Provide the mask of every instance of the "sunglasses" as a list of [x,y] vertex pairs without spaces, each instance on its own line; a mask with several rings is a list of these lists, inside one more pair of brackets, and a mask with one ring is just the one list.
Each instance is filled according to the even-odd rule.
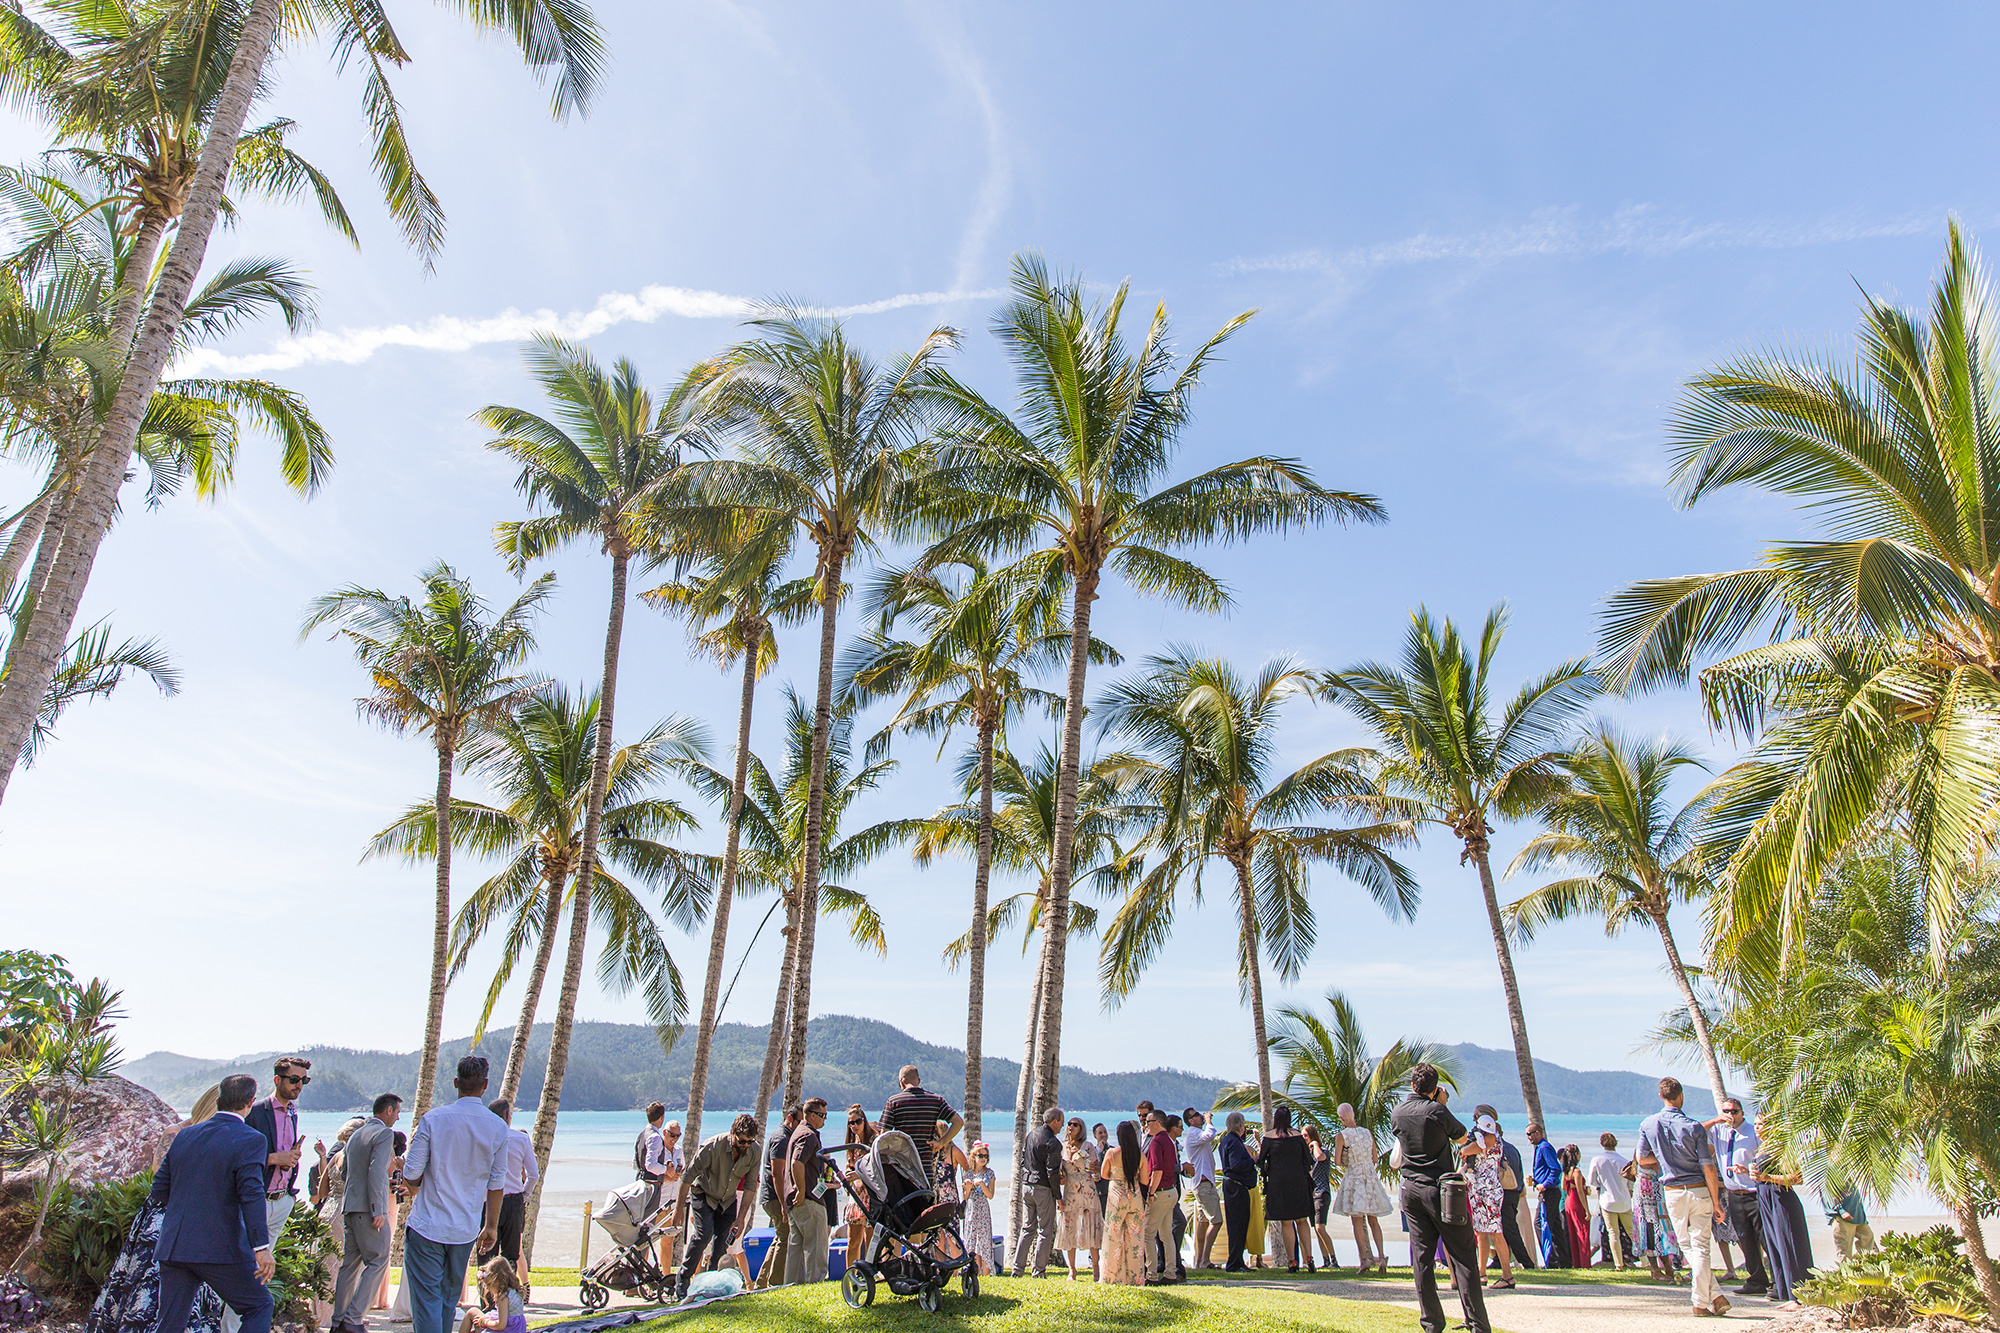
[[277,1081],[285,1081],[297,1084],[302,1086],[312,1081],[310,1076],[280,1074],[273,1077]]

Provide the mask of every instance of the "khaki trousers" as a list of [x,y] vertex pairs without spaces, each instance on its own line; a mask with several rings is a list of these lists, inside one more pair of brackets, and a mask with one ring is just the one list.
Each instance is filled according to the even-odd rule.
[[1857,1253],[1870,1253],[1878,1249],[1871,1224],[1836,1220],[1832,1225],[1836,1249],[1841,1260],[1845,1261]]
[[[1146,1204],[1141,1240],[1143,1278],[1150,1280],[1170,1275],[1178,1250],[1173,1237],[1172,1214],[1177,1201],[1177,1192],[1170,1187],[1154,1190]],[[1166,1255],[1169,1269],[1166,1273],[1159,1268],[1161,1252]],[[1155,1241],[1163,1248],[1156,1251]]]
[[1694,1309],[1711,1310],[1719,1294],[1714,1276],[1711,1244],[1714,1224],[1714,1202],[1707,1185],[1680,1188],[1666,1187],[1664,1194],[1680,1245],[1692,1268],[1691,1300]]

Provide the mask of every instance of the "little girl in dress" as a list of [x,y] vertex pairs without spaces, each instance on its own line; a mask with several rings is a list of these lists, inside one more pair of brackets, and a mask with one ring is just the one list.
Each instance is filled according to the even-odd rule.
[[460,1333],[526,1333],[525,1300],[520,1281],[510,1263],[504,1257],[496,1256],[478,1269],[478,1287],[483,1300],[490,1308],[483,1310],[468,1310],[460,1326]]

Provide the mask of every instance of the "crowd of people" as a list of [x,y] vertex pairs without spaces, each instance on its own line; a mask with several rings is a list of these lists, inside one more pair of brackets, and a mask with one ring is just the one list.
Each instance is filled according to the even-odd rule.
[[[1449,1096],[1434,1068],[1422,1063],[1413,1070],[1410,1097],[1392,1113],[1393,1159],[1402,1176],[1400,1201],[1424,1329],[1441,1333],[1446,1323],[1436,1286],[1436,1263],[1444,1260],[1471,1333],[1487,1333],[1483,1291],[1512,1289],[1515,1265],[1563,1268],[1605,1263],[1622,1270],[1643,1260],[1653,1280],[1688,1284],[1693,1315],[1719,1318],[1732,1308],[1715,1275],[1712,1249],[1722,1253],[1726,1281],[1737,1281],[1736,1253],[1743,1258],[1742,1282],[1733,1292],[1797,1310],[1794,1287],[1810,1275],[1813,1263],[1798,1172],[1788,1169],[1760,1136],[1761,1120],[1747,1121],[1741,1100],[1726,1097],[1717,1116],[1701,1122],[1685,1114],[1683,1086],[1671,1076],[1659,1081],[1662,1110],[1643,1121],[1633,1157],[1621,1156],[1617,1136],[1606,1131],[1587,1167],[1576,1144],[1557,1148],[1536,1123],[1525,1128],[1533,1153],[1528,1172],[1490,1105],[1475,1106],[1469,1128],[1448,1109]],[[1841,1259],[1875,1249],[1874,1238],[1858,1190],[1837,1186],[1822,1196]],[[1466,1192],[1462,1218],[1449,1195],[1459,1185]]]
[[[992,1216],[998,1185],[987,1143],[958,1144],[964,1118],[908,1065],[878,1116],[847,1107],[844,1139],[829,1137],[827,1100],[811,1096],[789,1107],[767,1141],[751,1115],[685,1153],[682,1127],[653,1102],[632,1154],[664,1270],[678,1296],[701,1270],[729,1266],[764,1287],[825,1280],[835,1243],[851,1257],[868,1253],[871,1222],[856,1202],[855,1158],[889,1130],[909,1136],[937,1201],[958,1206],[957,1230],[982,1272],[1046,1278],[1051,1268],[1117,1285],[1182,1283],[1188,1266],[1316,1272],[1336,1265],[1330,1217],[1349,1219],[1360,1273],[1389,1271],[1381,1219],[1400,1212],[1425,1328],[1444,1329],[1434,1269],[1443,1260],[1473,1333],[1486,1329],[1483,1291],[1514,1288],[1517,1269],[1640,1265],[1657,1281],[1688,1284],[1694,1314],[1713,1318],[1728,1311],[1710,1252],[1718,1249],[1734,1292],[1795,1308],[1794,1289],[1813,1267],[1798,1173],[1785,1168],[1734,1097],[1706,1122],[1687,1116],[1678,1080],[1661,1079],[1662,1110],[1644,1121],[1632,1157],[1608,1131],[1589,1160],[1528,1123],[1526,1160],[1488,1104],[1474,1107],[1469,1127],[1455,1116],[1436,1068],[1419,1064],[1392,1119],[1389,1167],[1402,1181],[1395,1200],[1384,1187],[1376,1137],[1345,1104],[1330,1135],[1278,1105],[1266,1129],[1231,1111],[1219,1129],[1196,1107],[1175,1114],[1140,1100],[1131,1119],[1090,1125],[1053,1107],[1026,1137],[1019,1166],[1019,1224],[1011,1255],[1002,1255]],[[508,1102],[486,1103],[487,1061],[473,1055],[455,1069],[456,1099],[432,1107],[409,1137],[397,1128],[403,1099],[387,1092],[346,1124],[308,1172],[295,1103],[311,1078],[309,1060],[281,1057],[265,1099],[247,1075],[224,1078],[156,1148],[156,1180],[91,1314],[88,1333],[268,1333],[273,1244],[304,1196],[325,1221],[339,1261],[329,1333],[366,1333],[365,1313],[384,1307],[396,1203],[409,1203],[397,1307],[420,1333],[525,1333],[526,1273],[520,1268],[524,1202],[539,1173],[528,1135],[512,1128]],[[1822,1198],[1841,1258],[1875,1248],[1864,1205],[1853,1188],[1829,1188]],[[761,1268],[745,1255],[754,1195],[774,1234]],[[477,1257],[477,1303],[462,1301],[468,1265]]]

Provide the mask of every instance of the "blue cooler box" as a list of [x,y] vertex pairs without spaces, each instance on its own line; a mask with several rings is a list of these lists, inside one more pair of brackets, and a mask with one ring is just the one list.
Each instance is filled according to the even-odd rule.
[[[757,1277],[775,1242],[775,1229],[768,1227],[751,1229],[744,1235],[743,1245],[753,1281]],[[828,1259],[828,1280],[839,1281],[844,1275],[846,1264],[846,1244],[844,1238],[832,1241]]]

